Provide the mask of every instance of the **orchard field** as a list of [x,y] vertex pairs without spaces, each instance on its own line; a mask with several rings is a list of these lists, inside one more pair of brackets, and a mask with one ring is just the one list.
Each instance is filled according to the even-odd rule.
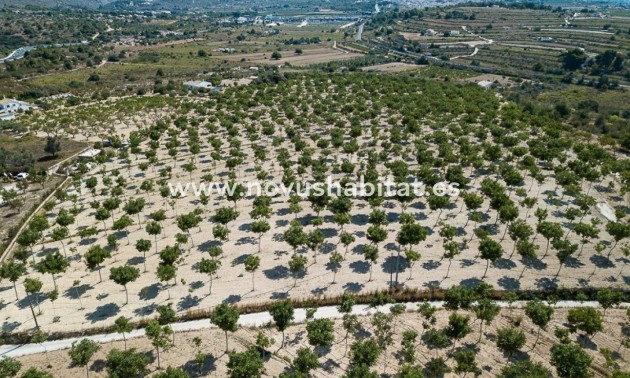
[[[26,226],[0,268],[3,279],[0,294],[5,336],[37,330],[58,335],[112,328],[121,316],[136,324],[146,324],[169,308],[170,320],[290,300],[314,303],[347,294],[366,295],[389,289],[474,295],[474,306],[488,305],[492,289],[507,299],[527,292],[548,297],[559,291],[613,289],[602,292],[611,307],[627,299],[614,293],[628,289],[628,216],[630,165],[626,156],[604,149],[592,135],[568,131],[561,121],[543,109],[522,107],[478,86],[424,79],[413,73],[281,74],[218,94],[178,96],[151,95],[66,106],[27,117],[31,132],[44,135],[54,129],[59,136],[93,144],[102,150],[92,169],[82,164],[67,185],[57,190],[49,205]],[[248,182],[294,185],[334,182],[345,188],[362,179],[369,184],[396,183],[397,191],[387,196],[351,194],[266,196],[245,193]],[[602,334],[597,344],[547,328],[545,337],[571,348],[592,348],[602,373],[603,359],[595,350],[617,346],[615,366],[627,366],[628,354],[621,335],[610,340]],[[622,311],[615,312],[614,321],[591,308],[569,322],[590,336],[602,330],[578,325],[583,317],[611,323],[605,334],[625,329]],[[171,187],[215,183],[235,189],[232,193],[201,195],[175,193]],[[460,333],[453,329],[431,341],[452,349],[430,358],[455,358]],[[431,188],[443,182],[459,189],[448,194],[412,195],[408,187],[416,180]],[[497,353],[481,345],[483,374],[498,375],[499,368],[487,370]],[[459,299],[451,309],[475,312],[472,302]],[[460,317],[447,324],[447,315],[439,313],[444,328],[464,326]],[[322,376],[347,369],[342,365],[329,367]],[[472,335],[462,353],[475,349]],[[493,346],[494,330],[483,343]],[[376,364],[350,362],[362,369]],[[553,341],[535,353],[547,353]],[[387,370],[393,358],[378,367]],[[178,367],[186,362],[167,360]]]

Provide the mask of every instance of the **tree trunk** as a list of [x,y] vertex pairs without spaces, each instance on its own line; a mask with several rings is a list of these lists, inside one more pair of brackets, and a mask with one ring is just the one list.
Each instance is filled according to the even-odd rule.
[[19,300],[18,294],[17,290],[16,283],[14,280],[13,285],[16,297],[16,301]]
[[28,297],[29,305],[36,327],[36,328],[39,332],[40,329],[35,313],[30,296]]
[[487,260],[487,263],[485,271],[483,276],[481,277],[484,278],[485,278],[489,267],[490,260]]
[[227,331],[225,331],[225,335],[226,347],[226,353],[227,353],[229,349],[228,346],[228,335]]
[[126,299],[125,305],[129,304],[128,303],[128,291],[126,285],[123,285],[124,289],[125,289]]

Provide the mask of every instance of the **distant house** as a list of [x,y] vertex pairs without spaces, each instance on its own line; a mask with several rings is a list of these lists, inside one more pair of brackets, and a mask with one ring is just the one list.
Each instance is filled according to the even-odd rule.
[[551,37],[539,37],[539,40],[542,42],[552,42],[555,40]]
[[79,159],[84,161],[93,159],[101,153],[101,150],[92,148],[93,149],[89,149],[79,155],[78,156]]
[[36,108],[36,106],[32,104],[12,99],[2,99],[0,102],[0,120],[10,120],[15,119],[15,115],[20,111],[25,111]]
[[483,88],[486,89],[490,89],[493,87],[494,83],[491,81],[486,80],[482,80],[477,83],[477,84]]
[[460,31],[456,30],[451,30],[449,33],[449,34],[451,37],[455,37],[460,36]]
[[183,83],[189,90],[204,89],[211,89],[213,88],[213,84],[211,82],[203,81],[187,81]]
[[433,29],[428,29],[425,31],[425,35],[428,36],[433,36],[437,35],[437,32]]

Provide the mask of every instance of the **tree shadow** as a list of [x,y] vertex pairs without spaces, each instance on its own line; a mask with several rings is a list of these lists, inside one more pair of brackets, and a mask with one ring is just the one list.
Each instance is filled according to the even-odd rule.
[[274,267],[269,269],[263,270],[263,274],[264,274],[266,278],[273,280],[278,280],[287,278],[290,276],[290,272],[288,268],[286,266],[278,265]]
[[500,278],[497,282],[499,286],[506,290],[512,291],[513,290],[519,290],[520,288],[520,281],[512,277],[504,276]]
[[196,290],[202,288],[204,286],[204,282],[202,281],[196,280],[198,281],[191,282],[190,285],[189,285],[192,290]]
[[245,236],[247,237],[242,237],[238,239],[235,243],[235,245],[242,245],[246,244],[253,245],[257,245],[258,241],[258,239],[252,236]]
[[288,298],[288,292],[273,292],[270,297],[270,299],[276,300],[280,300]]
[[556,281],[551,279],[547,277],[542,277],[544,278],[537,278],[535,281],[535,286],[541,289],[549,290],[550,289],[557,289],[558,285]]
[[133,312],[138,316],[147,316],[153,313],[157,307],[158,306],[154,303],[134,309]]
[[231,265],[234,266],[244,264],[245,260],[251,255],[249,254],[244,254],[237,257],[232,260]]
[[316,296],[320,296],[324,295],[327,290],[328,290],[328,286],[323,287],[315,288],[311,290],[311,294]]
[[85,315],[85,319],[93,323],[107,319],[114,316],[120,312],[120,308],[117,304],[113,303],[109,303],[101,306],[98,306],[95,311],[92,312]]
[[179,367],[186,372],[190,377],[206,377],[211,375],[211,373],[215,371],[217,367],[216,364],[217,359],[211,354],[206,354],[204,361],[203,368],[200,372],[199,366],[196,360],[189,360],[184,364]]
[[71,299],[77,299],[81,296],[82,296],[89,290],[93,288],[91,285],[87,284],[83,284],[78,286],[68,288],[63,295]]
[[366,214],[356,214],[358,215],[353,215],[351,218],[351,224],[361,226],[366,225],[368,222],[369,216]]
[[511,260],[503,258],[498,258],[500,259],[495,260],[493,264],[492,265],[497,268],[500,269],[505,269],[510,270],[516,268],[517,265]]
[[186,310],[199,305],[201,301],[200,297],[195,296],[191,296],[191,294],[188,294],[188,295],[180,299],[180,300],[177,305],[178,309],[181,310]]
[[430,260],[422,264],[422,268],[428,271],[435,270],[439,268],[442,264],[440,261],[436,260]]
[[356,282],[347,282],[341,287],[345,288],[343,289],[350,292],[357,293],[361,291],[363,289],[364,285]]
[[232,294],[233,295],[230,295],[222,301],[222,303],[229,304],[234,304],[239,302],[243,299],[242,298],[240,295],[236,295]]
[[142,264],[144,261],[145,260],[143,256],[136,256],[127,260],[127,265],[134,266]]
[[8,333],[13,331],[19,327],[22,323],[15,321],[10,322],[6,321],[4,321],[4,323],[2,325],[2,331]]
[[604,256],[600,255],[592,255],[589,259],[595,266],[601,269],[605,269],[612,268],[615,266],[613,262],[608,258]]
[[473,289],[483,282],[481,279],[477,278],[470,278],[460,281],[460,285],[470,289]]
[[349,264],[349,266],[353,273],[366,274],[369,272],[370,267],[370,263],[367,261],[355,261]]
[[209,251],[212,247],[221,246],[221,242],[217,240],[211,240],[203,242],[197,245],[197,250],[201,252],[205,252]]
[[154,299],[158,296],[161,285],[158,283],[154,283],[141,289],[138,295],[141,300],[149,300]]

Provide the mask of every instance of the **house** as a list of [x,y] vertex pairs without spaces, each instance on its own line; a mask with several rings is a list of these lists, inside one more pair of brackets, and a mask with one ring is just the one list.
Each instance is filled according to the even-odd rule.
[[[15,118],[14,114],[20,111],[25,111],[36,108],[36,106],[32,104],[12,99],[2,99],[0,102],[0,118],[5,119],[3,120]],[[13,117],[9,116],[13,115]]]
[[102,150],[98,149],[91,148],[82,153],[78,155],[78,158],[81,160],[91,160],[97,156],[102,152],[100,151]]
[[477,83],[477,84],[483,88],[486,89],[490,89],[493,87],[494,83],[491,81],[486,80],[482,80]]
[[437,35],[437,32],[433,29],[428,29],[425,31],[425,35],[428,36],[433,36]]
[[460,31],[456,30],[451,30],[449,33],[450,36],[452,37],[456,37],[460,36]]
[[201,89],[211,89],[213,86],[211,82],[203,81],[187,81],[182,83],[190,90]]

